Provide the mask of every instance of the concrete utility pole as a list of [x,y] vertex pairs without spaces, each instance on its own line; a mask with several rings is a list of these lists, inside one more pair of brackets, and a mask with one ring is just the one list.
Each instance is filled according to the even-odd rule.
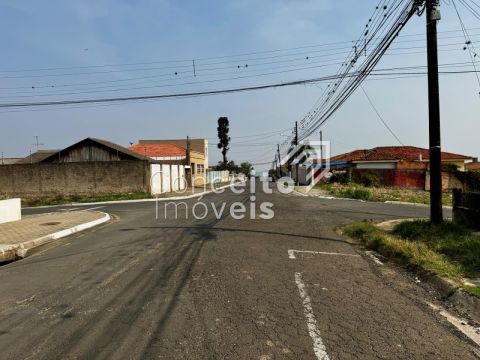
[[187,182],[189,181],[191,186],[193,187],[194,186],[192,178],[193,176],[193,170],[191,166],[190,151],[190,143],[189,136],[187,136],[186,141],[186,166],[189,168],[186,168],[185,174],[187,178]]
[[[295,151],[295,155],[297,156],[298,154],[298,123],[296,120],[295,125],[295,140],[294,138],[296,148]],[[298,159],[297,157],[295,167],[296,171],[296,177],[295,181],[297,186],[299,185],[299,168]]]
[[320,164],[322,168],[323,165],[323,135],[321,130],[320,132]]
[[278,168],[278,172],[279,178],[282,177],[281,162],[280,148],[279,144],[277,144],[277,148],[278,162],[279,166]]
[[430,186],[430,214],[432,223],[441,223],[443,220],[442,197],[441,151],[440,105],[439,94],[438,65],[437,32],[437,21],[440,20],[440,13],[437,8],[438,4],[438,0],[426,0],[426,21],[427,43],[428,79],[429,128]]

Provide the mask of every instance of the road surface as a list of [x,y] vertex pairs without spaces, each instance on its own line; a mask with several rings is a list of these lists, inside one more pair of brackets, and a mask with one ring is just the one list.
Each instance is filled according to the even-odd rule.
[[[365,219],[387,219],[429,215],[424,207],[339,200],[331,200],[280,194],[257,194],[255,201],[257,210],[254,219],[237,220],[224,213],[219,220],[210,206],[212,202],[219,210],[224,203],[227,211],[234,202],[244,203],[249,210],[251,200],[248,194],[236,194],[228,190],[222,194],[211,194],[200,199],[211,208],[204,219],[193,219],[191,209],[198,199],[187,200],[190,210],[188,220],[179,208],[179,218],[175,220],[173,207],[168,207],[166,220],[163,202],[159,207],[159,219],[155,218],[155,203],[150,202],[24,210],[25,214],[93,207],[114,215],[114,221],[93,230],[63,239],[27,258],[0,267],[0,356],[4,359],[335,359],[477,359],[475,347],[425,303],[430,300],[424,290],[393,271],[383,271],[359,250],[348,243],[335,231],[338,226]],[[259,205],[263,202],[272,202],[275,218],[268,220],[260,218]],[[203,211],[197,206],[197,214],[203,215]]]

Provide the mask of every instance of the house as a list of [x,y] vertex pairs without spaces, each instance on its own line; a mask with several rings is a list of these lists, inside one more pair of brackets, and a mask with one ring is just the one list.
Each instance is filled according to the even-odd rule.
[[20,160],[15,163],[17,164],[31,164],[38,163],[42,161],[48,157],[56,153],[61,150],[39,150],[33,153],[32,153],[26,157],[21,159]]
[[[208,168],[209,163],[208,140],[204,139],[188,139],[190,151],[202,154],[200,158],[195,158],[197,162],[193,161],[191,162],[203,165],[204,169]],[[156,140],[139,140],[139,145],[152,144],[169,144],[176,145],[184,149],[187,149],[187,139],[158,139]]]
[[174,144],[137,144],[127,148],[132,151],[155,160],[164,162],[167,161],[177,161],[179,160],[186,161],[187,155],[186,149]]
[[475,160],[471,162],[466,164],[465,167],[467,171],[478,172],[480,172],[480,162],[477,161],[477,159],[473,159]]
[[23,159],[21,158],[6,158],[2,156],[2,158],[0,160],[0,165],[9,165],[17,163],[21,160]]
[[[203,186],[206,175],[206,171],[208,168],[208,141],[205,139],[189,139],[187,144],[187,139],[175,139],[171,140],[139,140],[138,144],[129,147],[130,150],[137,152],[158,161],[167,162],[175,160],[180,160],[182,164],[189,166],[188,176],[195,178],[195,185]],[[187,146],[190,150],[188,156],[189,160],[189,164],[186,163],[187,159]]]
[[62,163],[71,162],[104,162],[128,160],[137,160],[148,161],[149,158],[137,153],[117,144],[104,140],[96,138],[86,138],[61,150],[59,150],[47,157],[41,160],[41,162],[58,162]]
[[150,192],[152,187],[151,178],[152,159],[131,151],[124,147],[104,140],[93,138],[86,138],[60,150],[40,150],[13,164],[0,166],[0,188],[2,192],[10,196],[29,197],[49,197],[79,195],[95,196],[99,195],[138,192]]
[[[389,146],[385,147],[376,147],[371,149],[357,150],[347,153],[338,155],[331,158],[332,169],[341,170],[348,170],[352,178],[359,178],[368,173],[376,176],[381,184],[386,186],[424,189],[428,190],[429,186],[429,150],[422,148],[410,146]],[[465,171],[466,163],[474,159],[472,157],[463,155],[446,152],[442,152],[441,156],[443,184],[444,189],[450,189],[456,186],[458,182],[452,175],[451,169],[455,169],[461,171]]]

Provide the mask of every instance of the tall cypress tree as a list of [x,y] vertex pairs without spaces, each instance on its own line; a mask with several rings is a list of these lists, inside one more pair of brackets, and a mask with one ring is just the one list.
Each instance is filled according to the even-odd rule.
[[218,149],[221,149],[221,151],[223,158],[223,164],[226,165],[228,161],[227,160],[227,156],[226,156],[229,149],[229,144],[231,139],[229,136],[229,121],[227,117],[220,117],[218,120],[218,125],[217,130],[219,141],[217,145]]

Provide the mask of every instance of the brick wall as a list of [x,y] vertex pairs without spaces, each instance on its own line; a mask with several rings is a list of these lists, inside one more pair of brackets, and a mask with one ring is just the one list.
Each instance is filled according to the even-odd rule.
[[6,194],[10,196],[27,197],[40,197],[76,195],[100,195],[141,191],[150,192],[150,170],[149,163],[145,161],[112,161],[110,162],[49,163],[6,165],[0,167],[0,194]]
[[417,189],[425,189],[425,172],[417,170],[394,170],[386,169],[368,170],[354,169],[352,175],[353,179],[358,179],[364,174],[368,173],[376,176],[378,179],[380,185],[390,187],[410,188]]

